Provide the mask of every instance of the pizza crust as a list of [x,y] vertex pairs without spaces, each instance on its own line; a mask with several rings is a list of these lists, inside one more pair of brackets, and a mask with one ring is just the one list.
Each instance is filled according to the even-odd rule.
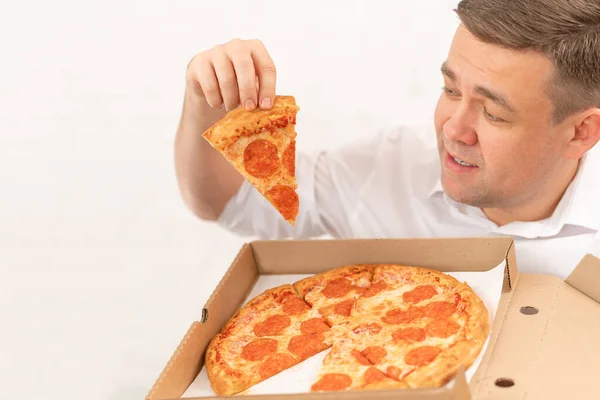
[[[293,298],[299,298],[293,288],[292,284],[284,284],[279,286],[266,290],[254,298],[247,302],[245,306],[240,310],[240,314],[243,314],[245,310],[252,309],[257,312],[261,312],[278,304],[283,303],[286,299]],[[276,304],[273,304],[272,300],[276,300]]]
[[450,348],[445,350],[431,363],[408,375],[405,380],[410,388],[437,388],[449,382],[455,375],[461,365],[466,369],[471,366],[481,350],[481,346],[477,343],[469,341],[462,341],[455,344]]
[[273,106],[269,110],[257,109],[251,111],[247,111],[243,108],[239,107],[231,111],[222,119],[209,128],[203,135],[216,148],[222,151],[234,142],[244,130],[250,127],[260,127],[265,126],[268,122],[276,120],[282,117],[291,116],[295,116],[299,109],[293,96],[276,96]]
[[458,292],[462,298],[468,305],[467,310],[468,310],[469,318],[467,321],[465,330],[467,339],[482,346],[486,340],[490,332],[491,326],[489,313],[484,303],[466,283],[461,283],[459,287]]
[[404,281],[408,283],[415,283],[419,285],[426,285],[428,284],[446,286],[453,286],[458,285],[461,283],[453,277],[436,270],[415,266],[411,266],[391,264],[380,264],[375,267],[373,273],[373,281],[380,279],[390,282]]
[[397,381],[391,378],[389,378],[378,382],[372,383],[366,385],[361,389],[372,390],[379,390],[400,389],[407,389],[411,387],[404,381]]
[[231,352],[227,342],[233,337],[240,337],[236,340],[246,341],[252,340],[252,327],[264,319],[268,311],[272,309],[288,298],[298,298],[291,285],[285,284],[265,291],[251,300],[236,313],[213,339],[208,346],[206,354],[206,367],[208,377],[216,394],[221,395],[229,395],[246,389],[251,386],[260,382],[258,374],[253,374],[248,371],[241,371],[233,368],[227,363],[226,356]]
[[432,388],[439,387],[449,382],[455,375],[461,365],[466,369],[470,367],[478,356],[490,332],[489,313],[483,302],[466,283],[461,283],[452,278],[457,284],[456,290],[467,305],[466,310],[468,317],[464,329],[465,340],[461,340],[442,352],[433,363],[419,369],[417,373],[411,374],[405,379],[412,388],[421,388],[425,387]]
[[214,391],[218,395],[230,395],[244,390],[251,386],[251,380],[247,377],[243,377],[241,373],[230,368],[227,364],[219,362],[220,359],[219,352],[223,350],[223,341],[220,334],[217,334],[214,339],[210,342],[206,353],[205,362],[208,378]]

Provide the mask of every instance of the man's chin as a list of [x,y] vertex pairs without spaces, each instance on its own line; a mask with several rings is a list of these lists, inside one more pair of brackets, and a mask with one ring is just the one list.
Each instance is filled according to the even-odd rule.
[[476,191],[465,187],[456,187],[453,185],[446,183],[442,179],[442,187],[446,196],[456,202],[476,207],[482,207],[485,202],[480,198],[482,197],[477,195]]

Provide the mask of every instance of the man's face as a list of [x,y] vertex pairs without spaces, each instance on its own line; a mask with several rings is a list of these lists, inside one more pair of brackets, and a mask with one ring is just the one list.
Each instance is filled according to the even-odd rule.
[[435,123],[442,168],[442,184],[445,191],[453,200],[485,208],[511,208],[524,204],[534,197],[543,195],[549,188],[549,182],[568,164],[563,156],[567,145],[568,130],[564,125],[552,125],[553,106],[546,92],[548,83],[552,78],[553,64],[542,55],[534,52],[516,52],[480,42],[461,25],[456,32],[447,60],[442,67],[444,87],[435,112]]

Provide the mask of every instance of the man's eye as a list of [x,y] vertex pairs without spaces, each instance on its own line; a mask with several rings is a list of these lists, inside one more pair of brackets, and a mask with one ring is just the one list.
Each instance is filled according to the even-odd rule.
[[451,97],[457,97],[460,95],[457,92],[445,86],[443,86],[442,89],[445,93]]
[[493,122],[504,122],[506,121],[502,119],[493,115],[494,114],[489,113],[485,107],[483,107],[483,113],[485,117],[489,120]]

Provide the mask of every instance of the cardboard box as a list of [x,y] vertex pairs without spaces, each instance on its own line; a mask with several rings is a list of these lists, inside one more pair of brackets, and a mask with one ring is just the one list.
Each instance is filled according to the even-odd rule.
[[[200,321],[194,321],[148,395],[147,400],[179,399],[197,376],[204,364],[204,353],[211,339],[243,303],[260,275],[317,273],[347,264],[374,263],[395,263],[428,267],[448,272],[459,271],[486,271],[505,261],[506,267],[501,297],[488,345],[481,364],[470,383],[466,382],[464,371],[459,371],[453,388],[408,390],[360,391],[280,395],[275,398],[348,399],[368,398],[387,399],[529,399],[600,398],[600,387],[597,383],[596,373],[600,366],[600,260],[590,255],[585,257],[566,281],[547,275],[518,274],[513,239],[505,237],[491,238],[447,239],[374,239],[352,240],[262,241],[257,241],[244,245],[204,307]],[[274,396],[246,396],[258,400],[274,398]]]

